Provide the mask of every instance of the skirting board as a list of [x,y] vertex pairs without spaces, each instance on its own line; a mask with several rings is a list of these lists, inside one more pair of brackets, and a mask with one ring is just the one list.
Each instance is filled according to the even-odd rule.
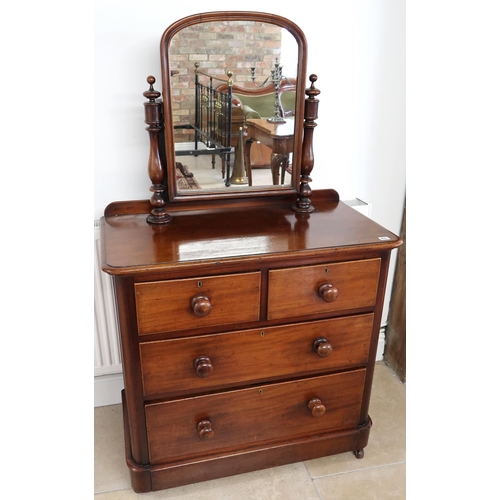
[[121,392],[124,388],[123,375],[122,373],[117,373],[115,374],[103,375],[94,377],[94,407],[106,406],[108,405],[121,404]]
[[385,348],[385,331],[386,327],[384,324],[380,329],[379,334],[376,357],[376,362],[381,361],[383,360],[383,356]]

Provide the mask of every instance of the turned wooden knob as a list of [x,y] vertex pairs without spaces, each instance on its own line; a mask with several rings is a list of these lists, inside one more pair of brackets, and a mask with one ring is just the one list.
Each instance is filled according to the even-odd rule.
[[196,373],[199,377],[203,378],[207,377],[213,373],[213,366],[211,361],[209,357],[201,356],[196,358],[194,362],[194,366]]
[[318,290],[319,295],[323,298],[324,301],[328,302],[332,302],[337,299],[339,293],[337,288],[331,283],[327,283],[320,286]]
[[326,338],[319,338],[314,341],[314,349],[317,355],[322,358],[326,358],[327,357],[332,353],[333,349],[331,345]]
[[213,437],[214,435],[214,431],[212,427],[212,424],[210,420],[201,420],[197,425],[198,434],[201,440],[202,439],[209,439]]
[[325,413],[326,409],[319,398],[312,398],[308,403],[308,408],[310,409],[313,416],[316,417],[322,416]]
[[212,306],[209,299],[206,295],[198,295],[193,297],[191,301],[191,306],[194,314],[200,317],[204,317],[209,315],[212,309]]

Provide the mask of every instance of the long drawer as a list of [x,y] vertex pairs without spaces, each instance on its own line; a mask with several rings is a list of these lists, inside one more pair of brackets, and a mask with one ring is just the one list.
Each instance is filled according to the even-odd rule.
[[258,321],[260,314],[260,272],[248,273],[140,283],[135,284],[138,329],[139,335],[163,332],[178,331],[209,326],[230,324],[249,321]]
[[285,439],[291,440],[342,429],[355,427],[359,422],[362,397],[365,378],[365,369],[288,382],[257,386],[250,388],[145,405],[146,420],[151,464],[170,463],[189,458],[204,457],[236,449],[240,450]]
[[296,268],[275,269],[269,271],[268,320],[298,317],[306,315],[374,306],[376,301],[377,292],[380,269],[380,258],[356,261],[326,264]]
[[144,396],[187,393],[264,380],[282,378],[362,365],[367,362],[374,314],[363,315],[268,328],[142,343],[140,347]]

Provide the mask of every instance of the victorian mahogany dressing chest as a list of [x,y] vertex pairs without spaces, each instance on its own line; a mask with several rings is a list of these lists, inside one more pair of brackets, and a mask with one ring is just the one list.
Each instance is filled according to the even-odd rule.
[[[170,176],[172,137],[166,132],[166,153],[159,138],[164,133],[159,119],[152,127],[151,111],[145,110],[151,141],[149,170],[153,185],[151,201],[114,202],[107,207],[101,224],[103,269],[114,277],[119,315],[124,378],[123,407],[127,462],[135,492],[146,492],[349,451],[362,459],[372,423],[368,411],[390,253],[402,240],[341,201],[335,190],[311,190],[309,186],[312,163],[312,133],[317,107],[314,79],[309,91],[297,88],[297,101],[301,100],[299,89],[309,97],[296,107],[303,132],[294,149],[296,189],[291,189],[249,190],[244,196],[194,196],[179,200],[163,178]],[[152,108],[168,107],[149,95]]]

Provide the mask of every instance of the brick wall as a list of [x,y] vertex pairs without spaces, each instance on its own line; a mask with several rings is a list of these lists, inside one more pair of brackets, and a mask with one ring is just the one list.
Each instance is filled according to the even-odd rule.
[[[214,80],[215,87],[227,81],[227,70],[233,71],[233,84],[240,86],[256,87],[251,78],[251,67],[255,67],[256,83],[262,83],[269,75],[272,68],[281,51],[281,27],[259,22],[237,21],[203,23],[189,27],[176,34],[170,45],[170,69],[179,72],[171,78],[172,109],[174,124],[194,124],[194,65],[197,61],[201,65],[199,70],[225,81]],[[181,132],[176,134],[176,141],[193,141],[192,134]]]

